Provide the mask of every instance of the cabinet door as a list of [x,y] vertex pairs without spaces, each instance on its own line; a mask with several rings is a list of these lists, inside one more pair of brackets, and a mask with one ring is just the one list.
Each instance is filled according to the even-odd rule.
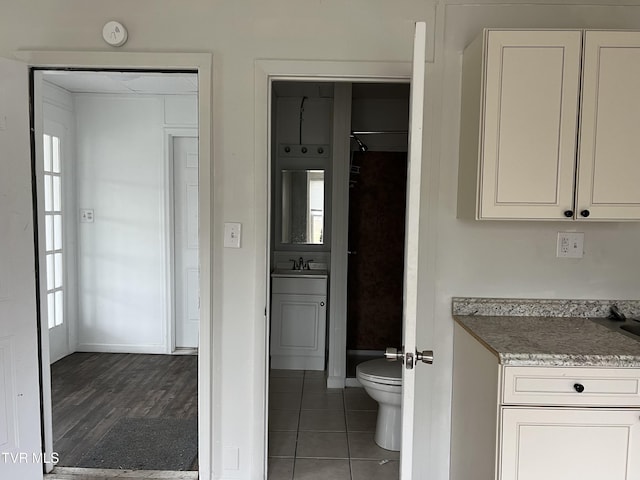
[[[636,220],[640,218],[640,129],[640,32],[621,32],[587,31],[585,36],[579,158],[578,167],[578,183],[576,208],[579,219],[598,220],[604,219],[619,220]],[[580,214],[584,211],[590,212],[587,218]]]
[[272,295],[271,340],[271,346],[272,368],[324,370],[326,324],[326,297],[322,295],[282,295]]
[[479,218],[544,219],[566,219],[565,212],[572,210],[573,200],[581,53],[581,31],[488,31],[486,41],[484,87],[484,103],[481,156]]
[[640,476],[640,410],[536,408],[502,408],[502,425],[500,467],[500,480],[637,480]]

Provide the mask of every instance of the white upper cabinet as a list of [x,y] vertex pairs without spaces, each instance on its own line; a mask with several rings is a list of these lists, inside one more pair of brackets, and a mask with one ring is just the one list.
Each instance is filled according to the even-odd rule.
[[[585,67],[581,70],[583,30],[527,30],[485,30],[483,34],[465,49],[464,59],[458,207],[459,216],[479,219],[596,220],[640,219],[640,190],[632,190],[631,185],[640,181],[640,162],[633,162],[632,152],[640,150],[640,135],[634,133],[640,114],[640,92],[633,89],[640,79],[640,50],[633,48],[633,44],[640,46],[640,34],[633,32],[586,32]],[[584,84],[581,107],[581,77]],[[609,51],[602,51],[605,42]],[[579,111],[582,123],[578,125]],[[580,149],[577,141],[580,132]]]
[[586,31],[584,41],[584,53],[578,172],[578,182],[576,208],[578,217],[588,213],[588,219],[636,220],[640,218],[640,32],[626,32]]

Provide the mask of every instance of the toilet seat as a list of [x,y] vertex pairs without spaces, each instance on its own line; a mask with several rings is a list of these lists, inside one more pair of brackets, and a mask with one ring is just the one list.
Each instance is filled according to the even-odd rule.
[[389,361],[383,358],[368,361],[358,364],[356,368],[356,374],[357,378],[379,384],[393,386],[402,386],[402,363],[397,361]]

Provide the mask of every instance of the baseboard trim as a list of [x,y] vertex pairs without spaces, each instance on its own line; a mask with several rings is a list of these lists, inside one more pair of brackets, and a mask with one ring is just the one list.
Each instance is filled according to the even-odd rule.
[[352,387],[363,388],[362,384],[361,384],[357,378],[346,378],[345,381],[345,386],[348,387]]
[[327,388],[339,388],[341,389],[345,387],[345,379],[344,377],[336,376],[331,376],[327,378]]
[[164,345],[134,345],[112,344],[92,344],[82,343],[77,346],[76,351],[79,352],[106,353],[125,353],[148,354],[166,354],[167,352]]

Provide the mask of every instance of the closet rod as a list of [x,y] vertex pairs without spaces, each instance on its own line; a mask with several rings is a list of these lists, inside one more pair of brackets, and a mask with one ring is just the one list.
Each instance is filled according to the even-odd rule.
[[353,131],[352,130],[351,135],[365,135],[384,134],[408,134],[408,131],[404,130],[406,131]]

